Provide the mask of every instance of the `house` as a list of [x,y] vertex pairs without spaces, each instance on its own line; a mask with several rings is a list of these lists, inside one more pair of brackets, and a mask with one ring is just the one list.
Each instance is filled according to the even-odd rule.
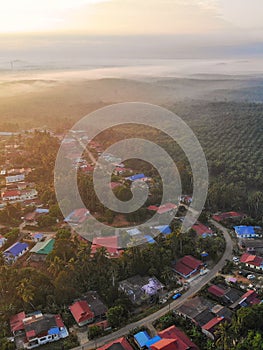
[[97,250],[104,247],[106,249],[108,257],[111,258],[118,258],[123,254],[123,250],[119,245],[119,237],[117,236],[106,236],[104,237],[95,237],[93,240],[91,248],[91,253],[95,254]]
[[28,251],[29,247],[30,246],[26,243],[21,242],[17,242],[3,252],[4,257],[7,263],[12,263],[14,262],[20,257]]
[[209,287],[207,291],[214,296],[218,298],[223,297],[225,295],[226,291],[222,288],[216,285],[213,285]]
[[95,167],[93,165],[89,164],[85,164],[81,166],[80,167],[80,168],[83,172],[88,173],[89,173],[93,172]]
[[38,208],[31,212],[27,213],[24,217],[24,219],[23,219],[26,224],[32,225],[36,225],[38,224],[37,220],[39,216],[48,214],[50,209]]
[[118,188],[118,187],[122,186],[122,184],[118,182],[110,182],[109,187],[112,189]]
[[172,233],[172,231],[169,225],[161,225],[153,227],[153,229],[158,231],[160,234],[167,235]]
[[133,236],[140,235],[141,233],[141,232],[138,228],[134,227],[136,228],[129,229],[125,231],[130,235],[128,236]]
[[50,343],[67,337],[69,334],[67,328],[66,328],[60,315],[43,314],[39,311],[37,311],[32,314],[26,315],[22,312],[10,318],[10,324],[11,330],[15,338],[17,348],[32,349],[44,344]]
[[167,213],[173,211],[175,211],[177,209],[177,205],[172,203],[167,203],[165,204],[158,206],[160,207],[153,205],[149,206],[147,209],[152,211],[156,211],[157,213],[161,215],[162,214]]
[[262,255],[263,253],[263,239],[258,239],[258,238],[256,239],[241,239],[239,242],[239,247],[244,250],[248,253],[256,255]]
[[192,197],[188,195],[184,195],[180,197],[180,202],[184,204],[189,205],[192,203]]
[[196,222],[192,227],[192,228],[196,233],[199,236],[203,238],[205,238],[213,235],[213,233],[212,229],[203,224],[199,222]]
[[224,317],[225,320],[229,322],[230,322],[233,316],[233,312],[228,308],[219,304],[216,304],[211,310],[211,311],[215,316],[220,317]]
[[83,298],[83,300],[85,300],[87,302],[91,309],[94,314],[96,320],[106,319],[107,308],[103,302],[101,300],[97,292],[95,291],[89,291],[88,294],[87,292]]
[[204,325],[202,327],[202,332],[208,337],[213,340],[215,339],[215,332],[218,325],[224,321],[225,321],[224,317],[220,316],[222,317],[215,317],[208,322]]
[[130,173],[133,171],[129,168],[123,167],[118,166],[114,169],[113,174],[118,176],[121,175],[128,173]]
[[20,182],[25,180],[25,175],[23,174],[18,174],[16,175],[6,176],[5,181],[6,179],[6,184],[17,182]]
[[147,178],[143,173],[139,174],[136,174],[126,178],[126,180],[128,180],[132,182],[139,181],[143,181],[145,182],[149,180],[148,176]]
[[215,316],[211,313],[210,317],[203,317],[205,316],[205,312],[210,312],[210,311],[215,305],[216,304],[207,299],[202,297],[197,296],[185,301],[177,310],[177,313],[182,316],[188,318],[193,322],[202,326],[203,325],[207,323],[207,322]]
[[7,190],[3,192],[2,191],[1,196],[3,201],[15,201],[20,200],[21,192],[22,191],[16,190]]
[[85,222],[90,213],[86,208],[78,208],[80,209],[76,209],[67,216],[64,220],[66,222],[72,225],[79,225],[84,223],[82,222]]
[[4,244],[6,243],[7,239],[3,236],[0,234],[0,248],[3,247]]
[[155,342],[148,347],[152,350],[198,350],[199,348],[189,339],[185,333],[175,326],[174,325],[158,333],[159,340],[155,337],[156,342]]
[[234,229],[236,234],[238,238],[256,238],[262,235],[263,232],[261,227],[257,226],[234,226]]
[[134,340],[137,345],[140,349],[143,349],[146,345],[146,344],[151,338],[147,331],[143,331],[136,333],[134,336]]
[[129,343],[125,337],[123,337],[118,339],[117,339],[101,347],[97,348],[97,350],[133,350],[132,346]]
[[24,325],[23,321],[26,317],[26,316],[25,312],[21,312],[15,315],[10,318],[10,326],[12,334],[15,335],[19,332],[24,330]]
[[33,233],[32,232],[31,237],[34,242],[40,242],[44,237],[45,236],[41,233]]
[[36,189],[25,189],[27,190],[22,190],[20,196],[20,200],[25,201],[30,200],[37,199],[38,195],[38,193]]
[[238,301],[243,294],[243,292],[235,288],[229,287],[222,298],[222,300],[224,303],[233,305],[234,303]]
[[137,275],[119,282],[119,289],[125,293],[128,296],[132,303],[139,305],[143,303],[151,300],[161,293],[163,290],[164,286],[159,282],[157,278],[153,277],[144,276],[144,277]]
[[190,255],[187,255],[177,261],[173,267],[173,270],[184,278],[186,278],[186,279],[194,275],[195,274],[199,273],[200,270],[203,265],[202,261],[196,259]]
[[241,263],[245,264],[245,266],[261,271],[263,271],[263,258],[259,256],[255,255],[252,255],[248,253],[245,253],[241,256],[240,261]]
[[255,290],[249,290],[241,296],[237,301],[230,306],[230,308],[235,310],[241,307],[245,307],[250,306],[261,303],[261,300]]
[[45,261],[48,254],[52,252],[55,242],[55,240],[53,239],[49,239],[43,242],[38,242],[30,251],[31,255],[30,259],[33,261]]
[[36,199],[38,195],[38,192],[34,189],[21,190],[11,189],[9,190],[3,191],[1,195],[3,201],[24,201],[29,200]]
[[150,235],[144,235],[144,239],[145,239],[147,243],[152,244],[156,243],[156,242],[152,236]]
[[93,322],[95,317],[95,316],[87,302],[87,301],[84,300],[80,300],[73,303],[69,308],[75,320],[80,327]]
[[245,214],[233,211],[229,212],[227,212],[218,214],[214,214],[212,217],[212,219],[218,222],[229,220],[236,221],[240,220],[246,217],[246,215]]

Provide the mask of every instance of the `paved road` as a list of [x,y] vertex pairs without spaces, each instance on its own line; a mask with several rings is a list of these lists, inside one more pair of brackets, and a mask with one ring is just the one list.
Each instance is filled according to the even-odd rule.
[[225,264],[226,260],[232,259],[232,255],[233,245],[231,238],[226,228],[221,225],[213,220],[210,220],[212,224],[222,231],[226,242],[226,248],[224,253],[220,261],[205,275],[198,278],[192,282],[191,286],[187,292],[183,294],[181,298],[172,302],[168,305],[164,307],[156,312],[138,321],[130,324],[110,334],[100,338],[94,341],[90,341],[83,345],[79,347],[75,348],[75,350],[89,350],[94,349],[107,343],[113,340],[128,334],[130,330],[147,324],[152,323],[157,319],[164,315],[172,309],[178,308],[182,303],[195,294],[206,284],[216,276],[218,272],[222,269]]

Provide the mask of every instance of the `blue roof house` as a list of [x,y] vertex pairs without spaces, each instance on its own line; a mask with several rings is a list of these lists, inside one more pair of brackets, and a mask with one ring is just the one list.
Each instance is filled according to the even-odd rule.
[[29,247],[30,246],[26,243],[21,242],[17,242],[3,252],[3,254],[7,263],[12,263],[14,262],[20,257],[28,251]]
[[261,229],[260,227],[256,226],[234,226],[234,229],[236,234],[238,238],[252,238],[259,237],[259,232]]
[[127,180],[129,180],[133,182],[134,181],[136,181],[141,180],[146,178],[147,177],[143,174],[135,174],[137,175],[133,175],[127,178]]
[[166,234],[171,234],[172,231],[169,225],[158,225],[160,226],[155,226],[154,229],[158,230],[161,234],[168,235]]
[[134,335],[134,339],[139,348],[141,349],[145,347],[147,342],[151,339],[150,335],[146,332],[148,331],[142,331]]

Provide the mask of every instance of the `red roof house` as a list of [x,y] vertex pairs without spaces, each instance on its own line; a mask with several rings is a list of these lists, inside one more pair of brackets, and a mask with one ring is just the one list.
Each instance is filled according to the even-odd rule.
[[241,256],[240,261],[242,263],[243,263],[252,268],[255,268],[259,270],[263,270],[263,258],[255,255],[252,255],[248,253],[245,253]]
[[2,193],[2,199],[6,201],[10,201],[20,199],[21,193],[19,190],[8,190]]
[[223,321],[224,321],[224,317],[216,317],[212,319],[204,325],[202,326],[202,330],[204,334],[205,334],[212,339],[214,339],[214,332],[217,326]]
[[129,343],[125,337],[124,337],[117,339],[101,347],[97,348],[97,350],[109,350],[113,349],[124,350],[133,350],[132,346]]
[[83,301],[78,301],[71,305],[69,308],[75,320],[79,326],[83,326],[89,323],[93,322],[94,318],[94,314],[90,308],[88,304],[85,300],[81,300]]
[[164,204],[158,207],[159,206],[152,205],[147,208],[148,210],[155,211],[159,214],[163,214],[172,210],[175,210],[177,207],[177,205],[173,203],[167,203],[165,204]]
[[213,232],[210,228],[199,222],[196,222],[192,227],[192,228],[197,234],[198,235],[203,237],[204,238],[208,236],[210,236],[214,233]]
[[233,211],[229,212],[227,212],[219,214],[216,214],[212,216],[213,219],[218,222],[230,219],[241,219],[245,217],[246,216],[245,214]]
[[[153,350],[174,350],[178,349],[177,344],[177,339],[162,339],[149,347]],[[186,349],[188,349],[187,347]]]
[[170,327],[158,333],[158,334],[162,339],[150,346],[150,349],[155,350],[198,350],[198,347],[188,338],[186,334],[175,326],[174,325]]
[[23,319],[27,318],[25,312],[21,312],[15,315],[10,318],[10,327],[13,334],[18,331],[24,329]]
[[192,275],[196,273],[200,269],[203,264],[201,260],[196,259],[190,255],[187,255],[177,261],[173,268],[176,272],[185,278],[189,278]]
[[209,287],[208,290],[209,293],[217,297],[221,297],[225,295],[225,293],[224,289],[221,288],[215,285],[213,285]]
[[93,254],[99,249],[103,247],[105,247],[110,258],[118,258],[123,252],[123,250],[119,247],[118,236],[108,236],[104,237],[95,237],[93,240],[91,250]]

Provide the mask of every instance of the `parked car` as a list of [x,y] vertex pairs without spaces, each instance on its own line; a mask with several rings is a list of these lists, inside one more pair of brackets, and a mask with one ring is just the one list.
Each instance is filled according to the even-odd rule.
[[247,274],[247,279],[251,280],[256,278],[257,277],[253,274],[249,274],[248,276]]
[[175,293],[177,294],[173,295],[172,299],[175,300],[181,297],[182,294],[180,293]]
[[237,263],[241,260],[237,257],[235,255],[232,260],[233,260],[233,262]]

